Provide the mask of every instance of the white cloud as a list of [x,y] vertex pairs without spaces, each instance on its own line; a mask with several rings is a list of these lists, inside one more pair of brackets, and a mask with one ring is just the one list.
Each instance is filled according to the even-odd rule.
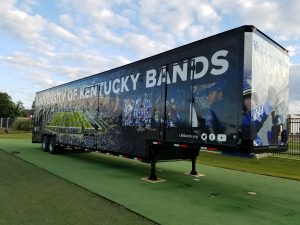
[[291,57],[296,55],[300,53],[300,46],[294,45],[290,45],[285,48],[289,51],[289,54]]
[[88,29],[82,28],[78,28],[78,32],[77,32],[79,37],[80,37],[82,43],[89,44],[93,43],[95,40],[95,39],[92,34]]
[[100,24],[103,26],[126,27],[129,28],[130,24],[129,20],[125,17],[119,14],[114,12],[113,7],[113,6],[122,4],[127,3],[128,5],[128,1],[119,1],[91,0],[86,0],[83,5],[81,0],[66,0],[62,1],[62,5],[63,4],[73,8],[79,13],[80,13],[90,20],[90,24],[95,25]]
[[38,4],[37,0],[22,0],[24,1],[20,2],[20,6],[19,6],[21,10],[26,11],[24,12],[31,13],[32,11],[32,7]]
[[74,35],[69,31],[53,23],[49,23],[48,26],[47,25],[49,31],[56,36],[60,38],[74,42],[77,40],[76,36]]
[[0,1],[0,10],[3,11],[12,7],[13,7],[16,1],[14,0],[4,0]]
[[219,26],[220,18],[215,10],[209,3],[209,1],[204,1],[200,3],[196,0],[187,1],[182,8],[182,1],[178,0],[169,1],[149,0],[144,0],[137,2],[131,0],[123,1],[116,0],[106,1],[87,0],[84,5],[80,0],[63,0],[62,5],[75,9],[78,14],[85,18],[85,25],[89,31],[96,33],[99,39],[94,35],[95,43],[101,46],[112,46],[115,44],[125,46],[130,52],[135,53],[141,57],[146,57],[191,41],[198,40],[211,34],[219,31]]
[[99,37],[106,41],[118,44],[122,44],[123,42],[123,41],[122,37],[112,32],[112,31],[105,27],[100,25],[95,25],[95,27],[94,28],[97,33]]
[[109,4],[110,1],[102,0],[85,0],[84,4],[82,4],[82,1],[78,0],[62,0],[61,3],[63,5],[69,8],[72,7],[78,11],[85,12],[87,13],[95,10],[101,7],[105,7],[109,6],[110,2]]
[[40,15],[30,15],[27,13],[18,9],[14,6],[12,1],[5,1],[0,3],[0,11],[1,15],[0,26],[0,30],[4,31],[11,36],[22,42],[28,43],[32,45],[36,46],[36,48],[46,50],[53,49],[53,45],[45,33],[49,32],[57,38],[75,42],[77,40],[75,35],[74,35],[69,31],[65,29],[54,23],[50,22],[46,19]]
[[271,1],[249,0],[250,1],[236,0],[229,1],[223,0],[213,0],[212,3],[224,17],[233,15],[238,18],[240,24],[251,24],[256,26],[265,32],[270,33],[275,36],[277,40],[279,39],[283,41],[290,39],[299,39],[300,35],[300,30],[298,24],[300,24],[300,19],[299,15],[300,7],[300,2],[296,0],[284,1],[274,0],[276,1]]
[[299,100],[295,100],[291,99],[289,102],[289,114],[300,114],[300,102]]
[[130,23],[128,19],[120,15],[116,14],[111,10],[107,8],[102,8],[98,10],[94,10],[91,12],[91,16],[94,17],[95,21],[101,24],[104,24],[108,26],[110,25],[116,27],[126,27],[130,26]]
[[47,61],[45,58],[41,58],[37,59],[36,58],[32,58],[31,55],[27,55],[23,53],[17,52],[10,56],[0,56],[0,62],[5,62],[10,65],[19,69],[30,68],[28,67],[37,68],[47,68],[48,66]]
[[68,27],[72,27],[73,25],[73,20],[69,15],[65,14],[59,16],[61,22]]
[[195,8],[196,12],[195,12],[198,19],[200,23],[208,25],[212,25],[217,23],[221,21],[221,18],[214,8],[210,3],[204,4],[199,4],[199,2],[198,1],[194,1],[192,5],[191,3],[191,8]]
[[300,113],[300,94],[299,90],[300,84],[300,64],[295,64],[297,65],[291,65],[290,68],[289,90],[289,99],[290,97],[289,105],[289,109],[290,113]]
[[122,56],[115,56],[112,61],[113,61],[112,65],[113,67],[125,65],[130,63],[132,62],[128,59]]
[[[94,30],[94,26],[88,29],[84,27],[76,27],[75,32],[67,29],[53,22],[49,21],[49,19],[37,14],[31,15],[17,8],[14,1],[5,0],[0,2],[0,10],[1,16],[0,25],[0,29],[15,39],[22,43],[29,44],[31,49],[35,48],[34,51],[50,57],[55,55],[54,51],[58,48],[74,46],[75,45],[82,48],[85,48],[95,40],[95,35],[90,33]],[[119,36],[109,29],[103,28],[98,30],[104,40],[108,40],[108,41],[121,44],[122,40]],[[66,14],[62,14],[60,18],[63,24],[67,26],[72,24],[72,20],[70,16]],[[34,2],[28,1],[28,4],[34,4]]]
[[123,37],[125,43],[124,45],[129,49],[135,51],[139,56],[140,57],[146,57],[152,55],[157,54],[163,51],[170,49],[169,45],[158,42],[155,41],[142,34],[132,33],[128,33]]
[[[44,29],[47,22],[42,16],[38,15],[32,16],[22,11],[13,8],[9,5],[10,8],[5,8],[0,9],[1,17],[0,24],[0,28],[15,37],[30,43],[40,43],[45,42],[45,38],[41,34]],[[0,7],[1,8],[1,4]]]
[[[184,8],[182,1],[178,0],[169,1],[151,0],[143,0],[139,2],[139,20],[149,38],[162,44],[174,47],[190,42],[195,41],[219,32],[220,30],[219,25],[221,21],[221,18],[218,13],[209,1],[203,1],[191,0],[184,2]],[[168,44],[165,40],[166,35],[168,38]]]
[[[0,92],[5,92],[9,94],[14,102],[21,100],[24,104],[25,108],[30,109],[33,101],[35,97],[35,92],[32,91],[32,87],[24,87],[24,85],[19,85],[17,84],[13,87],[0,87]],[[18,90],[18,92],[15,91]]]
[[52,78],[50,74],[47,74],[36,71],[32,71],[30,75],[26,79],[31,81],[32,86],[39,90],[42,89],[47,88],[58,85],[64,82],[60,81],[58,81]]
[[17,52],[10,56],[0,56],[0,64],[4,63],[10,66],[13,70],[18,71],[19,79],[23,79],[29,81],[33,87],[39,90],[51,87],[59,84],[77,79],[97,73],[119,66],[123,65],[130,62],[129,60],[122,56],[105,57],[98,53],[89,51],[83,52],[79,52],[56,52],[55,57],[49,57],[47,58],[43,57],[33,58],[31,54],[26,54]]

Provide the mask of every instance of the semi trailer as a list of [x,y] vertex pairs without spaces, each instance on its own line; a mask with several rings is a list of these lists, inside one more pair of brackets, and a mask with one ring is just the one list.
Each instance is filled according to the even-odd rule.
[[41,91],[36,93],[33,122],[32,143],[42,143],[42,149],[54,154],[65,147],[74,147],[140,159],[144,162],[151,163],[151,180],[157,179],[155,173],[155,162],[162,160],[192,160],[191,176],[196,174],[195,162],[201,147],[215,147],[225,152],[245,154],[286,151],[288,142],[287,129],[289,60],[288,51],[259,30],[255,26],[245,25],[132,63]]

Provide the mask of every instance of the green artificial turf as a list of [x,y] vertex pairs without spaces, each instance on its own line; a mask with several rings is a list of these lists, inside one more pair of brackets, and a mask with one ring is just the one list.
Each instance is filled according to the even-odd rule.
[[[190,170],[190,162],[170,162],[158,163],[158,177],[168,180],[166,182],[154,184],[143,181],[139,178],[146,177],[149,173],[149,165],[128,159],[118,158],[97,153],[74,153],[66,152],[62,154],[54,155],[42,152],[38,144],[31,144],[29,140],[0,140],[0,147],[9,152],[21,152],[17,156],[67,180],[118,203],[161,224],[196,224],[215,225],[219,224],[226,225],[246,225],[251,224],[262,225],[293,224],[298,225],[300,220],[300,182],[298,181],[253,174],[198,164],[198,171],[205,174],[205,177],[195,178],[182,174]],[[253,191],[256,195],[248,194]],[[132,224],[138,224],[133,221]]]
[[[284,154],[276,155],[279,157],[269,157],[260,159],[244,158],[236,156],[229,156],[204,152],[201,152],[197,160],[200,164],[224,168],[241,171],[259,174],[291,179],[300,180],[300,159],[297,155],[293,158],[289,155],[285,156]],[[0,139],[31,139],[31,132],[26,132],[10,130],[8,134],[3,132],[5,131],[0,129]]]
[[47,225],[54,224],[66,225],[101,224],[154,224],[154,223],[129,211],[123,207],[62,179],[23,161],[17,158],[12,155],[0,150],[0,213],[0,224],[7,225],[31,225],[40,224]]

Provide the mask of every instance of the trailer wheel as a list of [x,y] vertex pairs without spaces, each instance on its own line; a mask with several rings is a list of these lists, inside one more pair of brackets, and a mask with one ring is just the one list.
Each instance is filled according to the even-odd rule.
[[44,152],[48,152],[49,150],[49,137],[45,135],[44,137],[43,135],[42,144],[42,149]]
[[54,154],[58,152],[58,148],[55,143],[55,137],[51,137],[49,141],[49,153]]

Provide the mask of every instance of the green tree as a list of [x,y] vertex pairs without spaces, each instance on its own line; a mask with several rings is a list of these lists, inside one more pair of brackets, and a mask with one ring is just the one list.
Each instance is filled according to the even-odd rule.
[[28,113],[26,114],[33,115],[34,114],[35,104],[35,99],[32,104],[31,109],[26,111]]
[[19,100],[19,102],[18,100],[15,104],[15,115],[20,116],[26,116],[27,114],[24,106],[22,101]]
[[35,100],[34,100],[31,107],[33,111],[35,108]]
[[0,92],[0,118],[3,117],[7,117],[5,118],[11,117],[15,117],[16,115],[15,105],[13,101],[12,101],[10,96],[5,92]]

